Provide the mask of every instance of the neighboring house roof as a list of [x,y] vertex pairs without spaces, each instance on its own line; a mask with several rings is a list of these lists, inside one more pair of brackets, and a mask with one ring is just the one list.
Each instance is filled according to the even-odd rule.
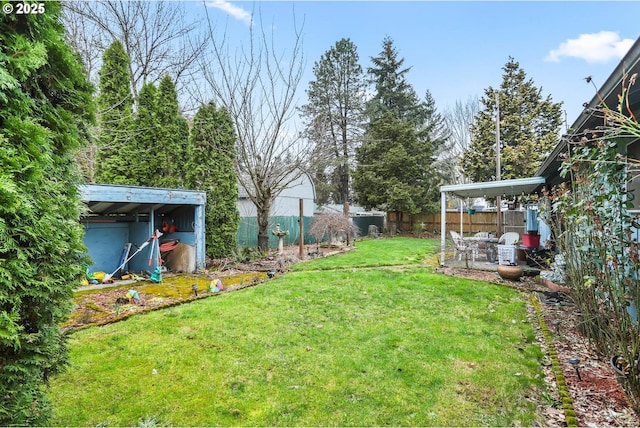
[[[354,216],[365,215],[383,215],[386,213],[384,211],[374,210],[368,211],[363,207],[355,205],[349,204],[349,211],[350,215]],[[344,212],[344,204],[325,204],[320,206],[316,207],[316,213],[322,214],[323,213],[340,213],[340,214]]]
[[[296,189],[292,191],[295,192],[300,190],[294,188],[305,185],[305,180],[310,187],[311,191],[311,195],[296,195],[297,197],[311,199],[315,202],[316,196],[315,185],[310,175],[303,171],[301,176],[291,182],[281,193],[282,196],[286,195],[291,196],[291,189]],[[242,185],[238,181],[238,199],[248,199],[249,195]]]
[[[554,186],[562,181],[559,172],[563,157],[566,153],[568,141],[579,141],[587,130],[593,130],[602,125],[602,118],[595,114],[597,107],[601,105],[603,100],[607,107],[613,110],[617,109],[618,103],[618,97],[621,93],[623,77],[627,79],[625,84],[629,85],[629,78],[635,73],[640,73],[640,37],[632,46],[627,53],[588,104],[585,104],[585,108],[572,125],[567,134],[563,135],[560,142],[542,164],[536,175],[546,177],[548,185]],[[629,106],[637,117],[640,110],[640,82],[629,88]]]

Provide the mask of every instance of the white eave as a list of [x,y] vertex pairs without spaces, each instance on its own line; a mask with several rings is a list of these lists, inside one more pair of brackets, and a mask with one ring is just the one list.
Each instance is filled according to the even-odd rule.
[[493,198],[497,196],[515,196],[532,193],[545,184],[545,177],[530,177],[526,178],[495,181],[450,185],[442,186],[440,188],[441,193],[450,193],[462,198],[476,198],[480,197]]

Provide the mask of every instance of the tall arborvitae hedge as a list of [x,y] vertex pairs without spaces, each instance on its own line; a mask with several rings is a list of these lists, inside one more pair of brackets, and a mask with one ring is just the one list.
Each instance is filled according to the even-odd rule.
[[139,184],[131,174],[131,170],[135,167],[136,154],[133,144],[133,119],[132,114],[133,98],[131,94],[131,83],[129,71],[130,61],[121,42],[116,40],[103,53],[103,63],[100,71],[99,94],[97,99],[99,123],[100,127],[98,141],[98,160],[95,173],[96,181],[101,183],[124,184]]
[[179,109],[176,88],[170,76],[166,75],[159,84],[156,96],[154,113],[155,125],[155,154],[159,167],[150,184],[157,187],[178,188],[184,188],[186,152],[189,135],[189,129],[187,121],[181,115]]
[[134,122],[134,138],[135,156],[132,162],[134,165],[128,172],[129,176],[134,184],[144,186],[151,186],[155,184],[157,174],[160,169],[160,165],[161,159],[157,156],[158,148],[157,143],[159,132],[155,120],[155,112],[157,89],[152,83],[146,83],[142,87],[139,93],[138,106]]
[[210,103],[201,107],[194,118],[189,141],[186,169],[188,188],[207,191],[207,198],[205,219],[206,225],[206,242],[207,254],[213,257],[224,257],[230,255],[237,246],[236,234],[239,224],[239,215],[237,205],[238,190],[237,183],[237,176],[234,169],[234,164],[236,153],[235,146],[236,138],[232,120],[228,112],[222,108],[216,108],[215,104]]
[[13,13],[0,13],[0,426],[15,425],[30,426],[48,424],[52,406],[45,396],[46,380],[65,366],[68,356],[65,338],[59,324],[70,314],[73,289],[79,282],[83,269],[82,229],[78,221],[80,211],[75,154],[86,132],[85,124],[93,117],[92,89],[73,53],[65,43],[58,2],[45,2],[45,13],[20,15]]

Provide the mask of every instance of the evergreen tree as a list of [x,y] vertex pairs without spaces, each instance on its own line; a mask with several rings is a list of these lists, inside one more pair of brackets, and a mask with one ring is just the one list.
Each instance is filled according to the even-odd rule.
[[157,153],[158,149],[157,142],[159,135],[155,116],[156,108],[157,88],[151,83],[144,84],[139,92],[138,107],[134,122],[134,153],[135,164],[129,172],[132,178],[132,184],[144,186],[153,186],[157,181],[157,175],[160,168],[160,159]]
[[437,113],[432,95],[427,90],[424,100],[420,100],[404,76],[410,68],[403,68],[404,59],[399,59],[391,38],[383,40],[383,50],[379,57],[371,58],[374,66],[368,69],[375,87],[375,94],[368,104],[368,112],[371,122],[361,146],[357,151],[357,166],[354,176],[354,187],[358,202],[366,207],[405,212],[412,214],[435,211],[439,200],[439,186],[441,182],[441,174],[435,167],[435,155],[447,139],[442,117]]
[[495,95],[497,91],[499,98],[501,158],[501,179],[509,179],[533,176],[542,162],[558,142],[561,120],[561,103],[554,103],[549,95],[543,99],[540,88],[536,88],[532,80],[526,78],[526,74],[511,56],[503,69],[503,79],[499,90],[489,87],[480,101],[483,108],[477,115],[471,130],[471,143],[464,153],[462,160],[462,168],[467,177],[476,182],[493,180],[496,176],[496,129],[495,122],[496,106]]
[[237,240],[236,235],[240,220],[237,204],[238,192],[238,182],[234,167],[234,163],[236,155],[236,141],[235,132],[232,120],[228,112],[223,108],[217,108],[213,102],[201,107],[195,115],[189,141],[187,161],[185,166],[188,188],[206,191],[207,195],[205,218],[206,230],[206,246],[208,255],[216,258],[229,256],[237,248]]
[[0,426],[24,426],[47,425],[51,414],[51,404],[44,395],[47,379],[64,368],[68,360],[66,339],[59,325],[70,315],[73,292],[82,277],[85,249],[82,242],[83,229],[79,223],[80,203],[77,186],[79,178],[74,155],[88,134],[87,127],[95,112],[92,99],[92,88],[74,54],[65,43],[63,29],[60,23],[60,2],[45,2],[46,14],[1,14],[0,19]]
[[174,83],[169,75],[165,75],[159,84],[155,104],[154,114],[155,124],[155,134],[156,138],[155,145],[158,169],[152,182],[155,187],[179,188],[184,187],[184,168],[189,130],[187,121],[180,114],[178,105],[177,94]]
[[368,112],[371,123],[390,111],[396,118],[410,122],[418,129],[430,118],[424,102],[421,102],[415,91],[406,79],[406,74],[410,71],[411,67],[403,68],[404,58],[398,59],[398,53],[393,44],[393,40],[387,37],[383,41],[383,48],[378,57],[371,58],[373,66],[368,68],[371,82],[374,86],[374,96],[368,103]]
[[103,64],[99,74],[100,78],[99,85],[100,92],[97,99],[99,120],[98,152],[95,175],[97,181],[102,183],[119,184],[137,184],[131,175],[134,159],[132,125],[133,121],[132,114],[133,99],[131,95],[131,85],[129,69],[129,59],[121,43],[116,40],[105,50],[103,57]]
[[354,173],[354,188],[358,197],[358,202],[368,208],[376,208],[388,211],[405,212],[409,214],[416,214],[422,212],[431,212],[436,211],[440,180],[431,167],[434,161],[433,152],[425,147],[413,125],[394,116],[393,112],[387,112],[372,124],[366,143],[359,148],[356,157],[359,166]]
[[362,68],[358,62],[357,47],[348,39],[341,39],[316,62],[313,69],[316,80],[310,82],[307,92],[309,102],[300,110],[306,119],[306,135],[317,144],[311,171],[315,179],[316,189],[319,205],[330,201],[341,204],[349,200],[350,190],[349,179],[354,150],[364,133],[366,84]]

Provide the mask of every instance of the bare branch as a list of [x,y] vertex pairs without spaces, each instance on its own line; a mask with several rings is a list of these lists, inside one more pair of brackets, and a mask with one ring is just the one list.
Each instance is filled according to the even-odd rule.
[[208,12],[210,51],[200,61],[201,74],[216,102],[225,107],[231,115],[235,124],[238,142],[238,155],[236,165],[240,183],[258,210],[259,244],[261,248],[266,245],[268,218],[273,200],[286,188],[303,174],[313,146],[307,141],[302,139],[291,123],[295,112],[296,93],[303,71],[302,37],[297,27],[292,41],[293,45],[289,52],[279,52],[275,45],[273,34],[267,34],[261,18],[257,35],[253,25],[249,27],[248,42],[232,51],[225,33],[221,36],[214,37],[214,27]]
[[137,102],[138,92],[144,83],[158,81],[168,73],[179,86],[184,81],[192,79],[196,68],[196,59],[201,55],[208,43],[209,33],[198,33],[201,21],[186,22],[184,8],[178,3],[163,0],[151,1],[137,0],[123,1],[107,0],[86,2],[66,0],[64,4],[64,20],[68,38],[82,57],[92,81],[96,83],[103,51],[115,40],[121,41],[131,61],[130,70],[133,99]]
[[480,106],[477,97],[470,97],[464,102],[457,100],[454,106],[446,111],[444,114],[445,123],[450,135],[438,156],[438,166],[450,184],[457,183],[462,183],[464,179],[464,175],[460,167],[460,158],[470,143],[471,139],[471,127],[480,109]]

